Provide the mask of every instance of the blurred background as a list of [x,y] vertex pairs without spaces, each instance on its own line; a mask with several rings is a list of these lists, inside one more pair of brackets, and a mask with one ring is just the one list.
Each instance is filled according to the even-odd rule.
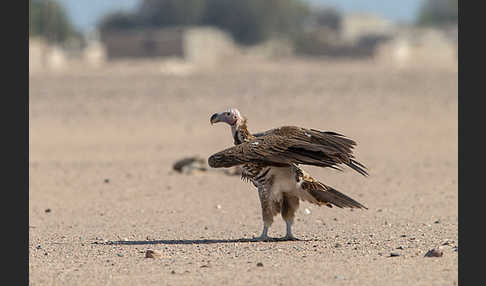
[[262,1],[254,0],[236,1],[214,0],[109,0],[103,1],[49,0],[30,0],[30,71],[61,70],[77,64],[84,68],[97,67],[119,60],[130,59],[155,59],[168,64],[167,69],[173,68],[175,73],[224,62],[230,57],[254,56],[268,58],[299,57],[324,57],[340,59],[353,58],[371,58],[399,66],[419,63],[424,64],[448,65],[457,62],[458,16],[458,0],[410,0],[395,2],[376,0],[343,1],[333,0],[280,0]]

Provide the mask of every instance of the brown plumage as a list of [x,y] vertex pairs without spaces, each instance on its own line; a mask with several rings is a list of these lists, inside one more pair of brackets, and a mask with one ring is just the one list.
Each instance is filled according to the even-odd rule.
[[323,132],[311,129],[307,129],[290,126],[286,126],[268,131],[257,137],[233,147],[228,148],[209,157],[208,162],[210,166],[215,168],[224,167],[229,167],[246,163],[258,163],[273,166],[285,166],[292,163],[334,168],[339,169],[338,164],[346,164],[363,175],[368,175],[363,165],[353,159],[352,149],[355,142],[346,138],[339,134],[332,132]]
[[263,233],[258,239],[268,239],[267,232],[273,221],[274,216],[280,212],[287,224],[287,239],[295,239],[291,232],[291,227],[295,213],[299,205],[299,199],[315,204],[320,205],[355,208],[367,208],[361,204],[331,187],[325,185],[306,173],[298,164],[328,167],[341,170],[340,164],[346,165],[365,176],[369,175],[364,165],[354,160],[352,150],[356,143],[352,140],[339,133],[291,126],[285,126],[252,135],[247,129],[246,120],[236,108],[228,111],[215,114],[210,119],[210,123],[223,122],[228,123],[231,127],[235,146],[216,153],[209,157],[208,164],[213,168],[241,166],[243,170],[242,179],[251,181],[258,189],[264,223]]

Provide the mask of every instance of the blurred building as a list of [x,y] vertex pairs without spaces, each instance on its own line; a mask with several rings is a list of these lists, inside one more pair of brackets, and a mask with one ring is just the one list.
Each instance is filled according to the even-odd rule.
[[439,67],[457,68],[458,58],[458,32],[457,25],[450,25],[452,26],[438,28],[406,26],[397,28],[393,36],[392,40],[380,46],[377,53],[376,58],[382,62],[400,68],[404,68],[421,66],[425,66],[430,68]]
[[162,58],[175,57],[198,63],[210,63],[215,62],[226,56],[233,54],[236,50],[236,46],[230,36],[218,29],[210,27],[170,27],[166,28],[148,28],[132,30],[124,30],[112,29],[101,31],[100,38],[106,49],[107,59],[136,58]]
[[377,16],[372,14],[358,13],[351,13],[343,16],[340,32],[342,40],[349,44],[357,44],[361,41],[363,37],[368,38],[382,38],[389,37],[393,35],[395,29],[395,25],[388,20]]
[[341,16],[335,21],[338,25],[330,26],[317,22],[307,29],[306,33],[300,38],[296,45],[296,51],[298,54],[318,56],[353,58],[364,58],[374,56],[379,45],[391,39],[395,26],[390,22],[377,16],[368,14],[346,14]]
[[43,37],[29,37],[29,73],[32,74],[41,73],[46,71],[61,72],[67,71],[75,66],[82,66],[83,68],[96,67],[100,67],[106,60],[105,50],[103,45],[98,41],[89,39],[82,45],[70,45],[69,42],[62,44],[53,43],[48,41]]

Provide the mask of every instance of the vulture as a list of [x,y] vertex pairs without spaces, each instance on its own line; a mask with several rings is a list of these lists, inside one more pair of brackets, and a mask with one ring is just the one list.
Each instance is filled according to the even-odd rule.
[[250,182],[257,188],[260,201],[263,221],[263,232],[256,240],[272,240],[268,235],[268,230],[272,223],[274,216],[280,213],[286,224],[286,235],[283,240],[298,240],[292,233],[291,228],[300,200],[309,202],[320,206],[324,205],[330,207],[368,209],[365,206],[331,187],[326,185],[309,175],[300,165],[309,165],[343,170],[340,165],[344,164],[364,176],[368,176],[367,167],[355,160],[351,150],[357,144],[343,135],[332,131],[322,131],[292,126],[285,126],[258,133],[252,134],[248,131],[246,118],[234,107],[226,111],[213,114],[210,118],[211,125],[220,122],[230,125],[235,146],[226,149],[211,155],[208,159],[209,166],[213,168],[224,168],[236,166],[240,166],[242,170],[242,179]]

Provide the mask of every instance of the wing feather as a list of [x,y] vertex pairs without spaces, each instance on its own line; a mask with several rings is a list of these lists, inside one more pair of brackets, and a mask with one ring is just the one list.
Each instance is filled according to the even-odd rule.
[[278,128],[269,130],[264,132],[258,133],[253,140],[232,147],[216,153],[209,157],[208,162],[210,166],[215,168],[236,166],[246,163],[254,163],[266,165],[283,166],[294,164],[312,165],[322,167],[330,167],[339,170],[338,164],[345,164],[360,173],[367,176],[366,167],[353,159],[352,150],[356,144],[353,140],[346,138],[341,134],[329,131],[322,131],[291,126],[285,126]]

